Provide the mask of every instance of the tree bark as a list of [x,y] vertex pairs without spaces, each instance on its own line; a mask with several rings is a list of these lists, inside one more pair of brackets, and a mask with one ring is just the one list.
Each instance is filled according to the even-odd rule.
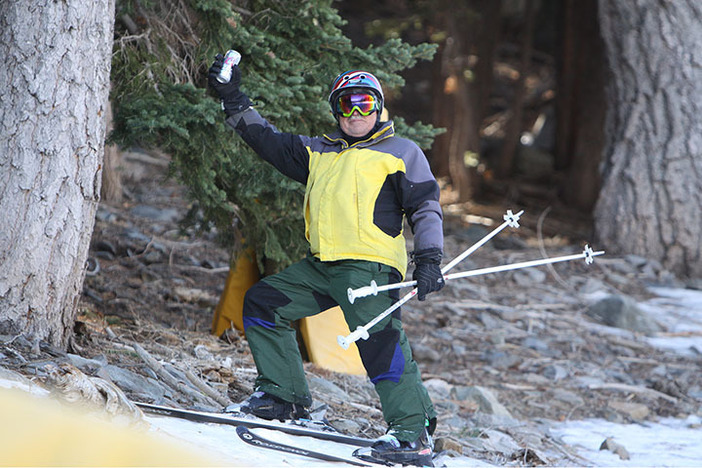
[[523,39],[519,70],[519,77],[515,86],[516,90],[511,109],[509,120],[506,126],[504,141],[497,166],[497,177],[506,178],[512,175],[513,165],[523,127],[522,121],[524,100],[526,95],[526,78],[530,69],[537,5],[535,0],[526,0]]
[[596,203],[600,188],[599,168],[604,144],[604,123],[607,104],[605,93],[604,62],[604,53],[597,13],[597,0],[569,0],[563,3],[564,14],[563,18],[564,30],[562,43],[561,66],[558,90],[558,128],[556,146],[556,168],[567,173],[561,188],[564,200],[567,204],[589,214]]
[[466,152],[479,153],[479,125],[478,110],[469,97],[469,84],[465,75],[469,68],[468,51],[475,40],[464,25],[477,21],[472,17],[471,3],[467,2],[457,5],[451,2],[438,2],[433,22],[437,28],[446,32],[446,39],[441,43],[435,60],[434,87],[436,94],[434,98],[434,126],[446,128],[446,132],[435,139],[432,153],[435,155],[433,169],[438,176],[449,176],[454,190],[458,192],[458,201],[468,201],[472,198],[473,183],[470,170],[465,163]]
[[606,123],[606,142],[602,172],[602,189],[595,210],[595,226],[599,247],[613,254],[632,253],[661,261],[666,268],[677,274],[696,276],[702,275],[700,256],[702,245],[702,99],[702,5],[694,1],[661,2],[654,0],[621,1],[617,0],[600,0],[600,22],[611,74],[607,91],[609,106]]
[[64,349],[72,332],[99,195],[105,132],[105,114],[108,94],[114,13],[114,0],[96,0],[85,2],[78,0],[51,1],[3,0],[0,4],[0,117],[0,299],[0,334],[25,334]]
[[[118,146],[114,144],[105,146],[102,178],[101,197],[102,201],[117,205],[121,203],[123,199],[123,189],[121,175],[122,155]],[[113,129],[113,113],[111,104],[108,100],[106,115],[106,137]]]

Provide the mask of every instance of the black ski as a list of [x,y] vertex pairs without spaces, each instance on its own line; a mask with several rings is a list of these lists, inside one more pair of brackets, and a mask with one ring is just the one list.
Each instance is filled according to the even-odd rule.
[[371,465],[355,460],[328,454],[321,452],[317,452],[293,446],[282,444],[265,438],[253,433],[247,428],[243,426],[236,427],[237,435],[245,442],[256,447],[269,449],[316,459],[334,462],[342,462],[358,466],[370,467]]
[[[146,411],[153,414],[175,417],[196,422],[215,423],[250,428],[262,428],[280,431],[291,435],[311,437],[359,447],[367,447],[373,444],[375,440],[347,435],[337,432],[329,425],[312,421],[306,423],[299,421],[281,422],[265,420],[253,417],[239,416],[229,413],[213,413],[174,408],[158,405],[136,402],[137,406]],[[317,426],[317,429],[308,425]]]

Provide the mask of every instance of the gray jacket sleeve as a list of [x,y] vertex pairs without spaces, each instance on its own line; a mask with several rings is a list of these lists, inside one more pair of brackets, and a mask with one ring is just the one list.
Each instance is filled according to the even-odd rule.
[[416,144],[409,142],[401,156],[405,163],[406,169],[404,176],[400,181],[399,189],[403,207],[414,236],[414,252],[432,248],[437,248],[443,251],[443,215],[439,200],[440,192],[438,184],[432,173],[425,155]]

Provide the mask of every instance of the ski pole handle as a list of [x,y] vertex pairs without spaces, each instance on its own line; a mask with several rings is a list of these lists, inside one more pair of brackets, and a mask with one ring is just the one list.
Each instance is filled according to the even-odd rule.
[[235,50],[228,50],[224,57],[224,62],[222,68],[220,72],[216,77],[217,81],[224,84],[229,82],[231,80],[232,72],[232,68],[240,62],[241,58],[240,53]]
[[352,343],[356,342],[358,339],[362,339],[366,340],[370,337],[367,329],[362,326],[358,326],[356,330],[345,337],[341,335],[338,335],[337,340],[338,344],[344,349],[348,349]]
[[366,297],[370,295],[376,295],[380,292],[407,287],[414,286],[416,285],[416,281],[410,281],[385,285],[381,286],[377,286],[377,284],[373,279],[370,286],[361,287],[356,289],[348,288],[347,292],[349,301],[352,305],[357,298]]
[[371,295],[377,295],[379,291],[387,290],[387,286],[381,287],[385,289],[379,289],[375,280],[372,280],[369,286],[360,287],[355,290],[349,287],[347,291],[349,303],[353,304],[356,298],[361,297],[365,297]]
[[418,290],[415,288],[401,299],[365,325],[363,326],[358,326],[356,330],[345,337],[341,335],[338,335],[337,340],[338,344],[344,349],[348,349],[349,345],[361,338],[365,340],[369,339],[369,330],[375,325],[398,308],[408,301],[417,294]]

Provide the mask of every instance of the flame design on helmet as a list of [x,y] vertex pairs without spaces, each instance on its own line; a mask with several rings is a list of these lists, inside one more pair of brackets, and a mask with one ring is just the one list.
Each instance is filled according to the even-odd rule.
[[384,104],[384,95],[379,80],[371,73],[361,70],[349,70],[336,77],[332,84],[328,100],[334,114],[335,112],[335,107],[334,103],[343,91],[354,89],[367,89],[375,94],[379,100],[381,110]]

